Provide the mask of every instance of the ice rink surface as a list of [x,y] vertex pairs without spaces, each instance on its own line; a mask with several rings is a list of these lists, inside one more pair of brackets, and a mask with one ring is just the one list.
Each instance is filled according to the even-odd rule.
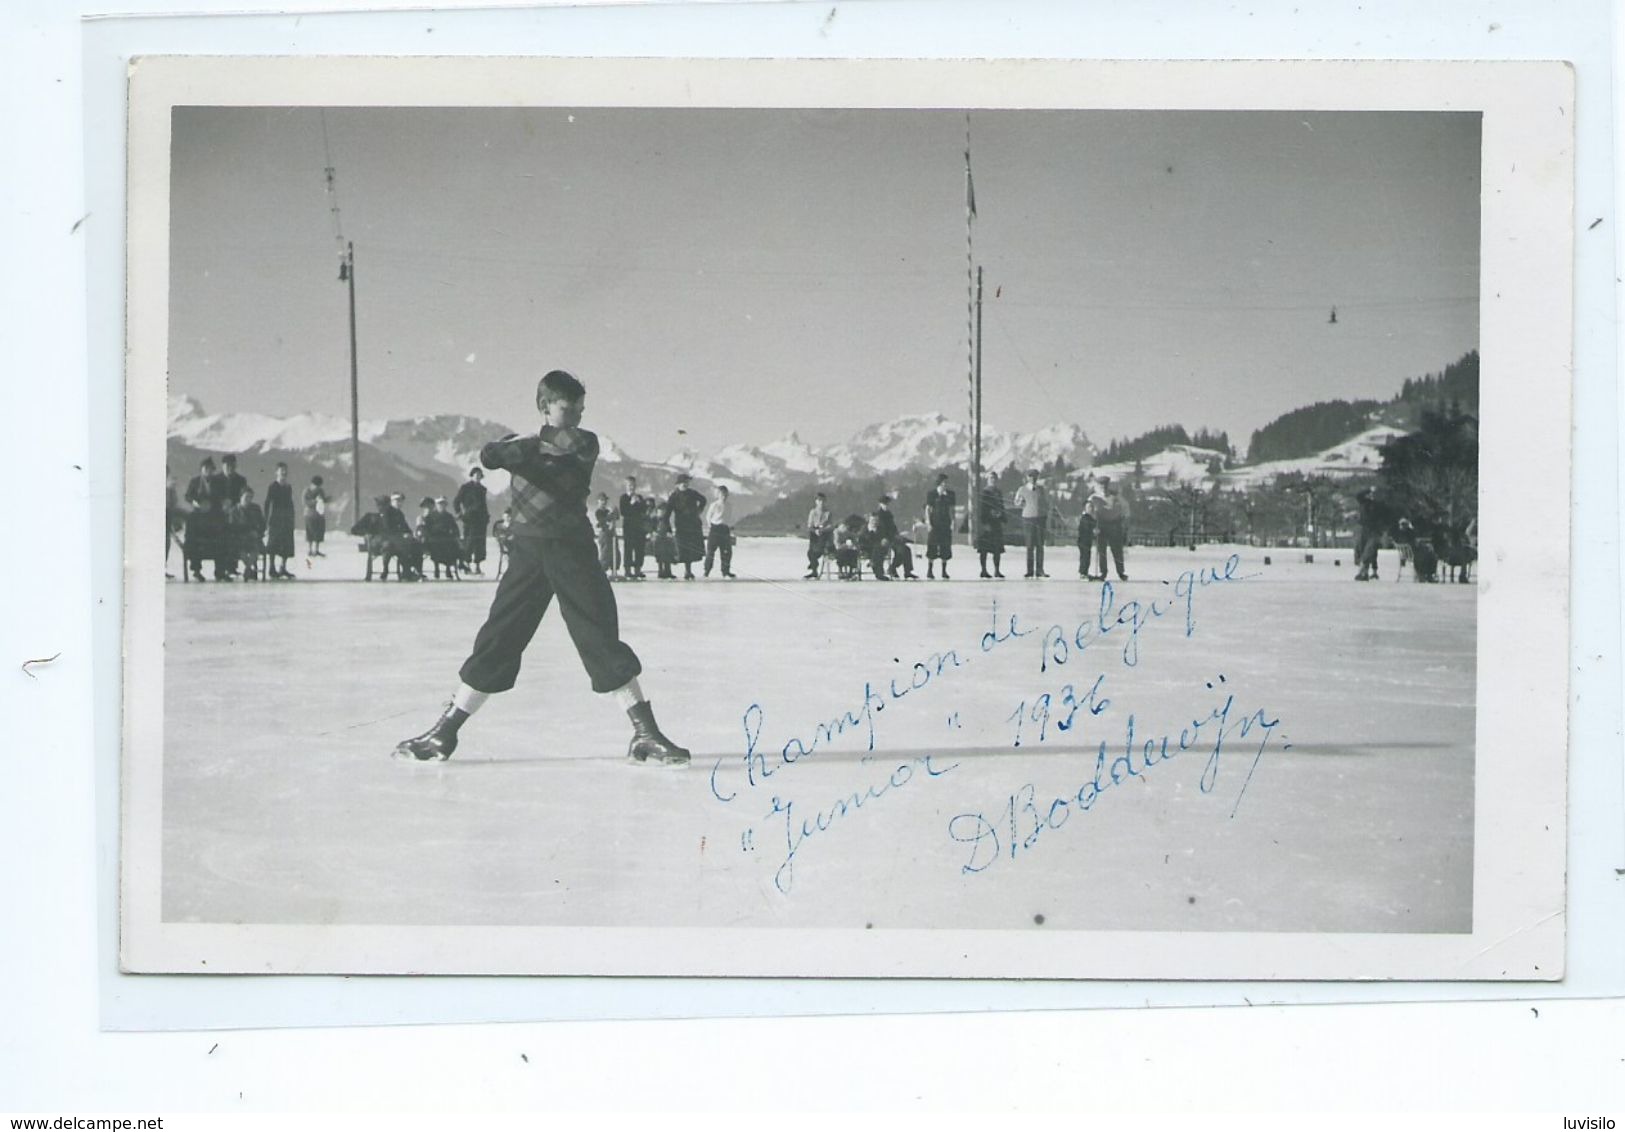
[[666,732],[695,751],[689,770],[634,767],[623,758],[631,728],[611,699],[593,695],[555,608],[544,620],[514,691],[494,698],[467,726],[450,762],[419,765],[390,758],[395,742],[423,730],[439,712],[495,591],[490,580],[364,584],[352,540],[336,540],[291,583],[167,584],[162,908],[167,922],[412,925],[921,927],[1316,932],[1467,932],[1472,904],[1476,586],[1395,581],[1395,555],[1384,551],[1379,582],[1355,584],[1348,551],[1235,548],[1129,549],[1129,581],[1104,588],[1076,577],[1076,550],[1051,548],[1048,580],[1023,580],[1020,549],[1004,557],[1006,581],[978,581],[973,555],[958,547],[951,582],[806,581],[799,539],[743,539],[734,559],[738,580],[617,583],[623,635],[645,662],[643,685]]

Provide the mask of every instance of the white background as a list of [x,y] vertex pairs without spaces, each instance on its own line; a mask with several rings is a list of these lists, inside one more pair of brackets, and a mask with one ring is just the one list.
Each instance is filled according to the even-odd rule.
[[[117,367],[88,350],[85,249],[97,215],[86,213],[84,6],[60,0],[10,0],[0,18],[0,181],[4,462],[13,540],[0,591],[0,709],[12,740],[0,746],[0,894],[0,1110],[155,1112],[221,1108],[585,1107],[1266,1108],[1556,1108],[1572,1114],[1625,1105],[1625,1011],[1618,1000],[1044,1012],[918,1017],[785,1018],[119,1035],[99,1031],[123,990],[108,980],[102,871],[113,849],[109,802],[95,774],[96,721],[117,668],[107,662],[108,604],[117,605],[119,459],[102,427]],[[1619,993],[1625,832],[1620,809],[1617,399],[1613,391],[1619,210],[1612,179],[1611,11],[1606,3],[1501,3],[1189,4],[889,3],[658,6],[536,12],[523,42],[492,43],[429,15],[399,19],[367,46],[382,52],[1217,57],[1568,58],[1578,60],[1581,136],[1577,386],[1571,879],[1577,947],[1599,957],[1570,992]],[[264,52],[329,50],[350,31],[311,20],[235,22],[232,33]],[[273,984],[271,996],[301,998],[291,1016],[338,1016],[350,982]],[[756,1000],[769,1010],[828,1009],[828,1000],[768,987]],[[168,40],[155,22],[125,26],[131,54]],[[749,1009],[751,989],[718,987],[717,1009]],[[221,981],[192,980],[187,994],[206,1001],[233,991]],[[619,1014],[636,1010],[624,984],[601,995]],[[703,984],[681,1001],[690,1012],[707,1012]],[[956,1002],[950,993],[911,987],[921,1001]],[[592,997],[570,988],[579,1005],[560,1014],[590,1012]],[[1043,986],[1025,988],[1022,1005],[1044,1004]],[[137,1],[95,10],[161,11]],[[61,654],[25,675],[21,661]],[[196,7],[223,13],[241,6],[216,1]]]

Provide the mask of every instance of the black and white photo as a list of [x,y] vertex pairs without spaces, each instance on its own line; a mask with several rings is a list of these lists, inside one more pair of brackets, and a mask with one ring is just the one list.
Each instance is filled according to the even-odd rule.
[[1529,677],[1565,649],[1568,540],[1567,238],[1566,74],[1542,65],[1020,64],[146,59],[132,77],[124,960],[128,970],[1194,978],[1552,978],[1562,970],[1563,864],[1565,689]]

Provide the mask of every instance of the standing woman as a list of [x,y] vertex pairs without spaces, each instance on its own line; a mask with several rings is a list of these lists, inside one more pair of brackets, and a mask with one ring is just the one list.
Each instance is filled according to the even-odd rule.
[[[988,471],[978,501],[978,524],[976,546],[980,561],[982,578],[1004,578],[1000,566],[1004,545],[1005,503],[994,473]],[[989,554],[993,560],[993,572],[990,576],[987,568]]]
[[321,548],[325,537],[325,509],[328,501],[323,484],[323,477],[319,474],[312,477],[311,483],[303,494],[305,513],[304,520],[307,543],[307,553],[313,556],[325,556]]
[[269,559],[269,577],[279,579],[293,579],[287,568],[288,559],[295,554],[294,537],[295,514],[292,487],[288,482],[288,466],[280,461],[275,468],[275,479],[267,488],[264,507],[267,536],[266,548]]
[[691,487],[691,478],[686,472],[677,476],[677,488],[668,499],[675,544],[675,559],[684,566],[684,580],[694,580],[693,564],[703,559],[705,552],[705,539],[701,519],[707,503],[705,497]]

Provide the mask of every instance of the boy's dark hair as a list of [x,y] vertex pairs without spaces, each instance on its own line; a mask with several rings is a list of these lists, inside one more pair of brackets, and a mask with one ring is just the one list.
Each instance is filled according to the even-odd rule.
[[227,453],[222,458],[222,462],[228,465],[235,466],[237,462],[236,455]]
[[585,386],[575,377],[566,371],[554,370],[541,377],[536,392],[536,403],[539,408],[550,402],[562,400],[577,400],[585,396]]

